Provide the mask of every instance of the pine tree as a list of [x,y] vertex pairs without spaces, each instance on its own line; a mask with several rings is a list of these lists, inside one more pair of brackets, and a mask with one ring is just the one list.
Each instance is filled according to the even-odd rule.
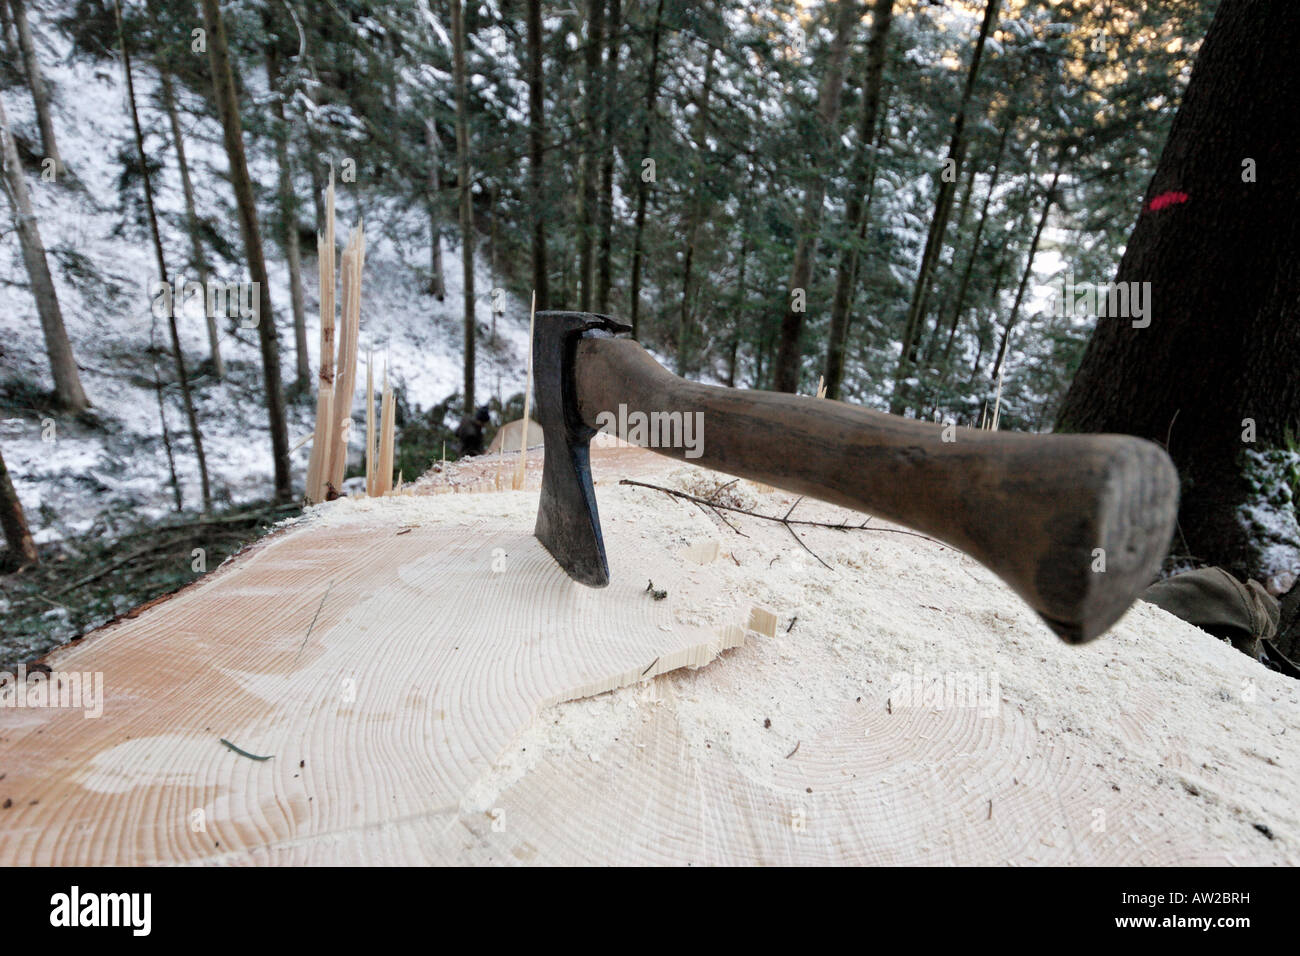
[[52,118],[49,92],[41,70],[35,47],[35,42],[26,11],[25,0],[9,0],[29,87],[34,103],[46,158],[54,159],[56,172],[63,173],[63,163],[58,148]]
[[20,565],[37,563],[40,558],[28,526],[22,506],[11,480],[2,454],[0,454],[0,529],[3,533],[12,560]]
[[288,502],[292,497],[292,484],[277,334],[254,194],[245,156],[242,125],[226,35],[218,0],[202,0],[206,39],[215,98],[221,119],[225,149],[227,155],[248,268],[259,295],[258,334],[263,367],[265,397],[273,452],[275,493],[277,500]]
[[[169,279],[155,207],[151,176],[145,151],[144,139],[136,102],[130,54],[126,41],[120,4],[115,1],[119,47],[123,60],[123,71],[126,82],[128,106],[132,121],[138,166],[142,180],[148,220],[161,282],[167,284]],[[211,510],[211,493],[201,431],[198,421],[181,344],[176,318],[176,302],[168,310],[168,321],[172,347],[172,354],[200,476],[202,509],[205,514]]]
[[63,409],[74,412],[86,410],[90,405],[81,384],[78,368],[64,324],[55,288],[16,146],[2,102],[0,102],[0,163],[3,182],[18,236],[20,247],[42,328],[54,383],[54,400]]
[[844,78],[844,66],[853,29],[857,26],[860,12],[857,0],[838,0],[835,11],[834,32],[825,73],[820,87],[816,115],[818,127],[814,132],[813,147],[808,154],[811,181],[807,187],[789,284],[786,313],[782,323],[774,380],[775,390],[793,392],[799,389],[803,349],[803,326],[822,218],[826,186],[824,165],[828,154],[833,156],[839,137],[837,126]]

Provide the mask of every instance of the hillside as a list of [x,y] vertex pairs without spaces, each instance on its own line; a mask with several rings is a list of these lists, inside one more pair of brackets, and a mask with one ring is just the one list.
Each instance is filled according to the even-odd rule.
[[[172,501],[154,386],[155,364],[164,384],[174,383],[166,325],[150,315],[150,285],[157,277],[137,178],[122,192],[123,157],[131,158],[131,125],[120,73],[69,61],[68,44],[57,30],[40,33],[68,177],[56,184],[41,182],[39,165],[27,170],[37,217],[50,257],[62,312],[94,411],[88,421],[59,417],[50,437],[39,395],[52,387],[40,328],[16,241],[0,241],[0,441],[38,544],[87,532],[115,514],[156,518],[171,510]],[[338,183],[340,232],[364,217],[368,243],[362,302],[361,349],[375,349],[378,375],[385,366],[406,403],[428,409],[460,390],[462,297],[458,250],[443,238],[446,297],[441,303],[422,290],[427,281],[427,218],[361,186]],[[220,344],[228,375],[221,382],[212,377],[204,318],[192,302],[180,322],[215,498],[230,505],[263,499],[270,493],[272,464],[256,335],[228,320]],[[527,307],[507,294],[494,345],[489,340],[493,279],[479,258],[475,279],[483,337],[479,353],[479,400],[517,393],[524,385]],[[237,221],[226,180],[219,125],[187,111],[184,132],[200,216],[215,227],[230,250],[239,249]],[[155,185],[169,270],[192,279],[180,181],[168,139],[157,137],[149,143],[163,164]],[[284,376],[291,382],[295,357],[287,266],[279,246],[266,240]],[[178,396],[171,387],[165,405],[186,508],[198,508],[198,476]],[[314,257],[304,250],[303,270],[311,367],[319,362],[319,291]],[[17,85],[0,93],[17,135],[38,144],[31,98]],[[136,87],[144,124],[160,134],[166,118],[151,107],[156,79],[147,68],[137,68]],[[290,405],[290,442],[294,445],[311,431],[315,403],[309,396]],[[274,159],[255,148],[249,152],[256,181],[275,182]],[[217,275],[226,282],[244,278],[238,260],[217,261]],[[299,488],[310,448],[302,445],[292,454]],[[310,187],[304,179],[299,191],[307,211]]]

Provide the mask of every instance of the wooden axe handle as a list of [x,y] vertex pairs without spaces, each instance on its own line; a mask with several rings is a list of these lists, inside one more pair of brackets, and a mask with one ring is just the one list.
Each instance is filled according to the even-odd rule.
[[604,411],[620,421],[620,404],[631,412],[691,415],[703,424],[699,451],[682,447],[654,448],[660,453],[881,517],[931,535],[966,552],[1001,577],[1062,639],[1074,643],[1090,640],[1112,626],[1155,577],[1172,534],[1177,509],[1178,475],[1165,451],[1149,441],[1121,435],[1045,435],[982,431],[915,421],[833,401],[781,393],[707,386],[673,376],[633,340],[598,337],[579,340],[574,368],[579,414],[590,428],[608,424]]

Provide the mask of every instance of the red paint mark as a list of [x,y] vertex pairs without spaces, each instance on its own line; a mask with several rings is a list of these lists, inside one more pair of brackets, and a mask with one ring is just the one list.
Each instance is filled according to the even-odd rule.
[[1189,197],[1187,193],[1178,191],[1167,191],[1153,198],[1148,205],[1148,209],[1154,212],[1159,211],[1167,207],[1184,203],[1188,201]]

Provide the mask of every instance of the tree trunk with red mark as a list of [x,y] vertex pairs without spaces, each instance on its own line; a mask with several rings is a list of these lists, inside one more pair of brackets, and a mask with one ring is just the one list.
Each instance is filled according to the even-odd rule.
[[[1259,461],[1250,452],[1281,456],[1300,428],[1300,196],[1300,141],[1293,124],[1300,107],[1300,72],[1295,69],[1294,52],[1300,45],[1300,10],[1291,0],[1223,0],[1207,35],[1118,272],[1117,282],[1151,282],[1150,311],[1137,325],[1127,318],[1100,318],[1058,417],[1059,430],[1125,432],[1164,442],[1183,476],[1178,549],[1242,577],[1266,578],[1300,562],[1292,506],[1276,507],[1273,534],[1262,524]],[[1186,193],[1187,200],[1151,208],[1150,199],[1172,192]]]

